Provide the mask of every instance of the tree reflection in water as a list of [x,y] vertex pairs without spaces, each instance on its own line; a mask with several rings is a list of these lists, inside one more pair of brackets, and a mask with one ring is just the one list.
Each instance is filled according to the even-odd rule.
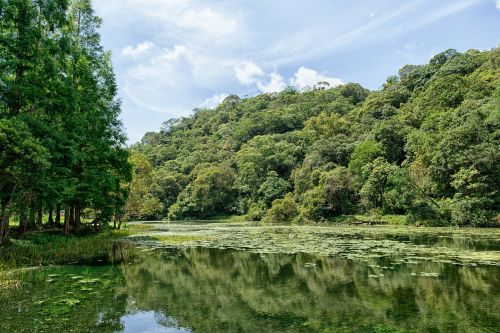
[[240,251],[195,248],[183,250],[160,250],[136,257],[134,264],[123,267],[128,295],[135,300],[138,309],[152,311],[175,317],[180,326],[189,328],[196,332],[371,332],[397,332],[401,331],[418,332],[458,332],[495,331],[500,320],[500,269],[496,267],[469,267],[424,261],[417,264],[403,264],[394,259],[372,259],[371,263],[328,257],[320,257],[304,254],[289,255],[283,254],[256,254]]
[[117,244],[111,264],[96,266],[65,266],[19,273],[20,287],[2,290],[0,294],[0,332],[56,332],[60,330],[75,332],[165,332],[173,333],[202,332],[462,332],[498,332],[500,317],[500,267],[490,266],[462,266],[416,259],[410,263],[387,257],[357,260],[301,254],[258,254],[244,251],[198,248],[181,250],[121,247]]

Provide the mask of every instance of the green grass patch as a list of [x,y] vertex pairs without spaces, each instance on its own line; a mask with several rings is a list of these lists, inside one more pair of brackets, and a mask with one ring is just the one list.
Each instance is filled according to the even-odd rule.
[[328,222],[342,224],[373,223],[373,222],[382,224],[395,225],[402,225],[406,224],[406,215],[388,215],[366,214],[360,214],[358,215],[344,215],[333,217],[328,219]]
[[405,224],[406,220],[406,216],[404,215],[354,215],[355,219],[362,222],[384,222],[391,225],[401,225]]
[[153,231],[157,229],[158,228],[154,225],[146,224],[127,224],[124,229],[125,230],[132,233],[137,233]]
[[19,281],[6,274],[5,272],[0,271],[0,292],[11,289],[14,289],[19,287]]
[[154,235],[156,236],[152,236],[152,238],[164,244],[175,245],[196,242],[200,241],[209,240],[210,238],[205,236],[179,235],[162,235],[158,236]]
[[201,220],[193,219],[188,219],[184,221],[201,221],[222,222],[241,222],[248,221],[248,220],[245,215],[215,215]]
[[130,234],[126,231],[120,231],[108,229],[97,234],[82,236],[64,236],[57,232],[50,231],[36,232],[27,235],[22,239],[13,239],[11,244],[4,247],[0,247],[0,270],[28,267],[65,264],[80,263],[92,263],[98,260],[107,260],[113,248],[113,243]]

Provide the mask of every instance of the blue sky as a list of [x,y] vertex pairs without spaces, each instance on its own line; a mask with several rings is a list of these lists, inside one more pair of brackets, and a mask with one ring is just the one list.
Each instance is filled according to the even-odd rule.
[[138,141],[147,131],[157,131],[164,120],[190,115],[195,107],[213,107],[229,94],[252,96],[262,92],[276,92],[291,84],[300,89],[322,81],[328,81],[332,86],[347,82],[357,82],[370,89],[378,89],[388,76],[396,74],[402,65],[426,63],[435,54],[450,48],[462,51],[472,48],[484,50],[500,45],[500,0],[314,0],[308,1],[284,0],[94,0],[95,12],[105,20],[101,30],[104,46],[113,52],[113,61],[118,81],[123,112],[122,117],[130,143]]

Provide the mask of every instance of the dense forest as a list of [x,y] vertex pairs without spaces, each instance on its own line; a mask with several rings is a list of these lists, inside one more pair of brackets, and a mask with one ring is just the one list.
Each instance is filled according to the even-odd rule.
[[192,116],[165,121],[158,133],[147,133],[141,141],[130,148],[134,177],[126,208],[129,219],[153,219],[164,217],[171,219],[208,218],[220,215],[241,215],[249,219],[275,223],[307,223],[313,221],[330,221],[342,216],[357,214],[391,214],[406,215],[406,222],[433,225],[484,226],[499,224],[500,188],[500,48],[482,52],[472,49],[462,54],[450,49],[435,56],[426,65],[407,65],[400,69],[398,75],[389,77],[379,91],[369,91],[355,82],[332,88],[322,82],[302,92],[289,88],[279,93],[259,95],[251,98],[229,97],[215,109],[196,109]]
[[500,224],[500,48],[484,52],[470,50],[464,53],[448,50],[433,57],[427,65],[405,65],[396,76],[390,76],[379,90],[370,91],[353,82],[332,88],[325,81],[300,92],[290,87],[281,92],[246,98],[231,95],[215,109],[195,109],[192,116],[165,121],[158,133],[147,133],[141,141],[126,150],[124,133],[119,119],[120,107],[110,53],[102,47],[98,30],[102,22],[93,12],[90,0],[0,0],[0,244],[8,242],[11,221],[15,221],[20,235],[43,224],[62,227],[65,234],[79,230],[83,218],[100,224],[124,218],[131,220],[212,218],[223,215],[236,215],[271,223],[305,223],[336,220],[356,214],[381,215],[406,215],[406,222],[431,225],[486,226]]
[[[83,216],[100,223],[108,221],[121,212],[128,193],[126,183],[130,181],[131,171],[124,143],[126,139],[119,120],[120,104],[116,97],[117,88],[111,62],[111,54],[102,48],[98,31],[101,20],[94,15],[90,0],[0,0],[0,245],[9,241],[9,222],[15,219],[20,235],[45,223],[62,226],[66,235],[72,230],[78,231]],[[59,211],[65,211],[63,222]]]

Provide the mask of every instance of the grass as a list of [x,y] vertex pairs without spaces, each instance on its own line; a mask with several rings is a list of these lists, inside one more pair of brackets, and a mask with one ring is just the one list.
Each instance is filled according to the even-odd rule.
[[406,220],[406,216],[404,215],[355,215],[354,218],[362,222],[368,222],[372,221],[379,222],[384,222],[391,225],[401,225],[405,224]]
[[171,245],[174,244],[184,244],[189,243],[206,240],[210,240],[212,238],[208,237],[201,236],[179,235],[163,235],[159,236],[152,236],[152,238],[162,243]]
[[108,229],[97,234],[82,236],[71,236],[65,237],[58,232],[51,231],[35,232],[27,235],[22,239],[13,239],[11,244],[4,247],[0,247],[0,271],[9,269],[40,266],[65,264],[80,263],[82,262],[91,263],[97,260],[106,260],[112,251],[113,243],[125,236],[128,235],[128,231],[120,231]]
[[157,227],[155,225],[145,224],[126,224],[124,230],[125,230],[132,233],[138,233],[152,231],[156,230]]
[[327,221],[329,222],[341,224],[352,224],[358,222],[376,222],[384,224],[393,225],[402,225],[406,224],[406,215],[389,215],[367,214],[361,215],[344,215],[332,218]]
[[[366,213],[368,214],[350,215],[343,215],[335,217],[330,218],[326,221],[318,221],[311,224],[323,225],[331,223],[351,224],[357,222],[379,222],[384,224],[395,225],[404,225],[406,222],[406,215],[391,215],[387,214],[383,215],[379,214],[375,214]],[[217,215],[212,217],[201,220],[189,219],[183,221],[188,222],[192,221],[194,222],[201,221],[205,222],[208,221],[225,223],[230,222],[248,222],[248,218],[244,215]]]
[[[202,219],[196,220],[198,219],[192,219],[192,221],[203,221],[224,222],[241,222],[248,221],[248,220],[245,215],[215,215],[210,217]],[[188,219],[184,221],[191,221],[191,219]]]
[[19,281],[9,276],[4,272],[0,270],[0,291],[5,290],[18,288],[19,286]]

